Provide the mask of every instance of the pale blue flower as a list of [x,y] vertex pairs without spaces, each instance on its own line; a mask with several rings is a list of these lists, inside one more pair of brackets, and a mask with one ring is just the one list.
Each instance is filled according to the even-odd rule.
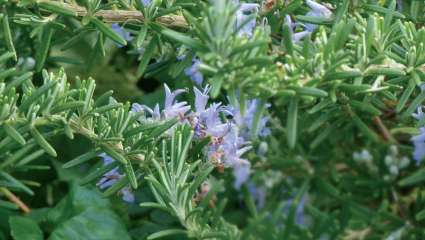
[[253,3],[242,3],[236,12],[236,28],[239,29],[238,34],[239,36],[243,36],[252,37],[254,29],[255,29],[256,25],[256,19],[254,18],[246,22],[250,16],[250,15],[255,14],[257,13],[259,8],[259,4]]
[[411,138],[412,143],[413,141],[414,148],[413,157],[414,159],[417,163],[418,166],[425,157],[425,127],[422,127],[418,130],[420,130],[420,134]]
[[154,120],[160,120],[160,113],[159,104],[156,104],[154,108],[155,109],[152,109],[149,107],[145,105],[141,105],[137,103],[133,103],[132,106],[132,111],[137,113],[138,112],[145,112],[149,113],[153,121]]
[[[124,177],[124,175],[120,173],[119,174],[119,169],[120,168],[116,167],[111,170],[105,173],[102,178],[98,181],[96,185],[102,190],[110,187],[117,183],[120,179]],[[119,191],[119,194],[121,194],[123,200],[129,203],[133,203],[135,199],[130,187],[126,186]],[[114,159],[104,153],[103,153],[99,156],[103,158],[103,163],[105,166],[110,164],[115,161]]]
[[191,80],[197,84],[197,85],[201,85],[203,82],[203,76],[199,69],[199,64],[200,66],[201,62],[199,59],[195,58],[193,58],[192,63],[192,65],[184,70],[186,75],[191,78]]
[[178,89],[172,92],[166,84],[164,84],[165,94],[165,98],[163,114],[166,120],[167,119],[175,117],[183,117],[187,111],[188,112],[190,110],[190,106],[188,106],[186,101],[179,102],[175,100],[176,97],[182,93],[187,91],[182,89]]
[[412,114],[413,117],[419,121],[422,121],[424,118],[423,106],[419,106],[417,109],[417,112]]
[[[327,7],[312,0],[306,0],[307,5],[311,8],[311,11],[308,12],[306,16],[319,17],[330,18],[332,15],[332,13]],[[306,30],[310,32],[312,32],[317,28],[317,24],[307,23],[305,25]]]
[[[266,126],[268,122],[268,117],[262,117],[258,124],[257,132],[255,133],[251,132],[254,130],[253,127],[254,119],[255,115],[259,108],[260,100],[256,99],[251,100],[247,100],[245,103],[245,109],[242,113],[238,102],[236,106],[228,106],[227,111],[233,118],[233,120],[238,127],[239,127],[241,136],[249,140],[254,135],[262,137],[268,136],[270,134],[270,130]],[[271,105],[267,104],[266,103],[266,109]]]
[[151,4],[152,0],[141,0],[141,1],[145,7],[149,6]]
[[306,30],[299,32],[294,32],[297,25],[300,25],[297,23],[293,23],[291,17],[288,15],[285,16],[285,21],[287,25],[288,25],[290,30],[292,34],[292,41],[295,43],[299,42],[301,40],[305,37],[309,35],[310,33],[310,32]]
[[[127,31],[117,23],[113,23],[112,25],[112,29],[124,39],[127,41],[131,41],[133,38],[129,32]],[[119,47],[123,47],[123,46],[119,44],[115,44]]]

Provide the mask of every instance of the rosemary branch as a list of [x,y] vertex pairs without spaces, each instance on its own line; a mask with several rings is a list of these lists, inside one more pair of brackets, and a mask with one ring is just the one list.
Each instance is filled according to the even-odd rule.
[[[145,18],[141,12],[136,10],[98,10],[94,15],[101,18],[108,23],[133,21],[146,22]],[[155,21],[163,25],[169,27],[173,27],[186,28],[189,26],[183,16],[172,14],[161,16],[156,18]],[[83,17],[89,14],[87,10],[83,7],[69,4],[65,3],[61,3],[62,6],[69,10],[73,11],[79,17]],[[42,2],[56,2],[54,1],[49,1],[46,0]]]

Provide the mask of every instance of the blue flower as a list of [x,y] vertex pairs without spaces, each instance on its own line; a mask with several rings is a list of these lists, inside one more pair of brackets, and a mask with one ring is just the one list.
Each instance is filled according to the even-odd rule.
[[419,106],[417,109],[417,113],[413,113],[412,116],[419,121],[422,121],[424,118],[423,106]]
[[[260,102],[258,99],[253,99],[245,101],[245,110],[241,113],[240,104],[237,103],[236,106],[231,106],[226,110],[232,115],[234,123],[240,128],[240,133],[244,138],[249,139],[254,135],[264,137],[270,134],[270,130],[266,126],[268,121],[268,117],[262,117],[258,124],[257,132],[255,133],[252,132],[253,130],[254,117],[258,110]],[[267,108],[271,105],[267,104],[266,107]]]
[[164,84],[165,94],[165,98],[163,114],[166,120],[167,119],[175,117],[180,117],[184,116],[186,112],[190,110],[190,106],[188,106],[186,101],[180,102],[176,101],[175,98],[182,93],[187,91],[182,89],[178,89],[172,92],[166,84]]
[[[119,169],[120,168],[116,167],[111,170],[105,173],[103,176],[96,185],[101,189],[105,189],[110,187],[117,183],[124,175],[119,173]],[[133,203],[135,200],[134,195],[131,190],[130,186],[126,186],[119,191],[119,194],[121,194],[123,200],[129,203]],[[103,158],[103,163],[105,166],[110,164],[115,161],[114,159],[104,153],[103,153],[99,156]]]
[[160,120],[160,113],[159,104],[156,104],[154,108],[155,109],[152,109],[145,105],[141,105],[137,103],[133,103],[132,106],[132,111],[137,113],[138,112],[148,112],[151,116],[152,120]]
[[[332,13],[327,7],[312,0],[306,0],[307,5],[311,8],[311,11],[308,12],[306,16],[319,17],[330,18],[332,15]],[[309,23],[305,24],[306,31],[313,32],[317,27],[317,25],[316,24]]]
[[197,84],[197,85],[201,85],[203,82],[203,76],[201,72],[199,70],[199,66],[201,63],[200,59],[194,58],[192,60],[192,65],[184,70],[186,75],[191,78],[191,80]]
[[285,16],[285,21],[287,25],[288,25],[290,30],[292,34],[292,41],[295,43],[299,42],[301,40],[305,37],[309,35],[310,33],[310,32],[306,30],[299,32],[295,33],[294,31],[297,25],[300,25],[297,23],[293,23],[291,17],[288,15]]
[[145,7],[149,6],[151,4],[152,0],[141,0],[141,1]]
[[414,148],[413,157],[414,159],[417,163],[418,166],[425,157],[425,127],[422,127],[418,130],[420,130],[420,134],[411,138],[412,143],[413,141]]
[[[127,41],[130,41],[134,38],[129,34],[131,33],[128,32],[117,23],[113,23],[112,25],[112,29],[124,39]],[[119,44],[115,44],[119,47],[123,47],[123,46]]]
[[166,84],[164,84],[165,94],[164,108],[162,111],[162,117],[160,111],[159,104],[155,105],[154,109],[149,108],[148,106],[142,105],[136,103],[132,104],[132,112],[148,112],[151,116],[151,120],[165,120],[170,119],[176,117],[184,118],[185,114],[190,110],[190,106],[188,106],[186,101],[179,102],[174,99],[186,90],[179,89],[172,92]]
[[[239,29],[238,34],[239,36],[243,36],[252,37],[254,29],[255,29],[256,25],[256,19],[254,18],[246,22],[249,18],[251,14],[256,14],[257,11],[258,13],[259,6],[260,8],[259,4],[251,3],[242,3],[236,12],[236,29]],[[238,0],[234,2],[238,3]]]

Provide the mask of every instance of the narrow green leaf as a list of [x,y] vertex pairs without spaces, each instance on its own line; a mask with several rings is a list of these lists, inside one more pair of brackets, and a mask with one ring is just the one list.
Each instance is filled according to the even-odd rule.
[[5,6],[3,9],[3,17],[2,22],[3,28],[4,38],[6,42],[6,45],[8,49],[11,53],[13,53],[14,60],[17,61],[17,56],[15,48],[13,42],[13,40],[9,24],[9,18]]
[[355,113],[352,117],[353,122],[363,134],[371,140],[375,142],[377,142],[379,138],[378,137],[375,132],[374,132],[369,128],[367,124],[365,124]]
[[76,110],[80,108],[84,107],[85,103],[84,101],[71,101],[73,102],[69,102],[58,105],[51,109],[50,113],[55,114],[55,113],[59,113]]
[[175,235],[182,235],[182,234],[186,235],[187,233],[187,231],[186,230],[178,229],[166,229],[168,230],[164,230],[157,232],[156,232],[148,236],[147,239],[150,240],[156,239],[168,236]]
[[134,190],[138,188],[138,183],[136,175],[133,169],[132,165],[130,161],[128,161],[127,164],[124,164],[124,169],[129,180],[130,184]]
[[106,144],[101,144],[100,146],[105,153],[114,159],[121,163],[126,164],[127,164],[127,159],[121,154],[116,151],[110,146]]
[[398,103],[396,107],[396,112],[399,113],[400,113],[402,109],[403,109],[407,102],[414,90],[416,86],[413,80],[414,79],[411,79],[408,84],[405,90],[400,98]]
[[297,137],[297,129],[298,109],[298,98],[294,97],[293,97],[290,102],[288,112],[286,129],[287,131],[287,137],[288,145],[292,150],[295,146]]
[[140,48],[145,40],[145,39],[147,35],[148,27],[145,25],[141,25],[141,28],[136,38],[136,43],[135,43],[137,48]]
[[51,12],[67,16],[76,17],[77,15],[77,13],[71,9],[66,7],[66,5],[65,5],[60,2],[50,2],[44,1],[46,2],[39,2],[38,5],[40,8],[45,9]]
[[147,45],[143,54],[143,56],[139,64],[137,71],[137,76],[140,77],[143,75],[154,53],[158,43],[158,37],[155,35],[151,40],[148,45]]
[[42,28],[40,41],[37,49],[36,58],[35,57],[36,63],[35,68],[37,72],[41,71],[47,58],[50,46],[51,40],[52,37],[55,29],[47,24]]
[[17,142],[22,145],[25,145],[26,142],[23,136],[13,127],[7,123],[4,123],[3,126],[4,129],[7,134],[13,139]]
[[296,88],[295,90],[298,94],[303,95],[319,97],[327,97],[328,95],[329,94],[325,91],[317,88],[309,87],[298,87],[300,88]]
[[117,33],[111,28],[100,20],[94,17],[91,17],[90,20],[91,23],[100,31],[112,40],[121,45],[125,46],[127,45],[127,41],[121,36]]
[[57,157],[57,154],[53,147],[49,144],[39,131],[34,127],[30,127],[30,130],[31,134],[34,138],[37,144],[42,148],[50,155],[54,157]]
[[62,166],[64,168],[68,168],[76,166],[86,162],[90,160],[99,155],[99,152],[97,151],[90,151],[86,153],[79,156],[78,156],[70,161],[69,161]]
[[425,168],[420,168],[422,169],[417,170],[413,173],[406,177],[402,179],[398,182],[398,185],[402,187],[410,186],[412,185],[419,184],[425,181]]

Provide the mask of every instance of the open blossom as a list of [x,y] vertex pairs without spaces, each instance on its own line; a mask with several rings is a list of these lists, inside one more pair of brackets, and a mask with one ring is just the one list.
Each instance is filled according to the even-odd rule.
[[[312,0],[306,0],[307,5],[312,9],[307,13],[307,16],[318,17],[330,18],[332,15],[332,13],[327,7]],[[305,24],[306,31],[313,32],[317,27],[317,25],[316,24],[309,23]]]
[[[256,19],[254,18],[250,19],[252,20],[247,20],[249,19],[251,14],[255,14],[257,13],[260,6],[259,4],[251,3],[241,3],[236,13],[236,29],[239,29],[238,34],[239,36],[243,36],[252,37],[254,29],[255,29],[256,25]],[[235,3],[239,3],[239,1],[235,1]]]
[[176,117],[182,117],[190,110],[190,106],[188,105],[186,101],[178,102],[175,98],[186,90],[179,89],[172,92],[166,84],[164,84],[165,94],[164,108],[162,111],[162,117],[160,111],[159,104],[155,105],[154,109],[152,109],[147,106],[136,103],[132,104],[132,112],[146,112],[150,114],[153,120],[165,120],[170,119]]
[[[116,167],[111,170],[105,173],[103,176],[96,185],[102,190],[110,187],[117,183],[124,175],[120,173],[118,167]],[[131,186],[126,186],[119,191],[119,194],[122,195],[122,199],[127,202],[132,203],[135,201],[135,198],[130,187]],[[102,157],[104,165],[108,165],[115,161],[114,159],[104,153],[100,155]]]

